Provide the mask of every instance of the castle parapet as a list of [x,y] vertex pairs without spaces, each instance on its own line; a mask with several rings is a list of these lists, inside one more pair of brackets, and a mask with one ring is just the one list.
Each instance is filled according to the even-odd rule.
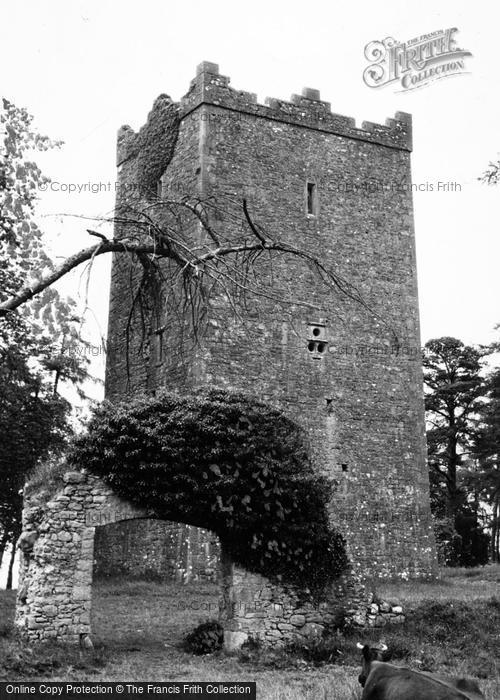
[[192,80],[188,93],[182,98],[180,116],[184,118],[201,105],[205,104],[254,116],[287,123],[355,139],[383,145],[391,148],[412,151],[412,126],[411,115],[403,112],[397,112],[394,118],[387,119],[385,125],[363,122],[362,127],[357,129],[354,118],[332,113],[330,103],[320,100],[320,91],[312,88],[304,88],[301,95],[292,95],[290,102],[268,97],[263,105],[258,103],[256,94],[233,89],[229,86],[230,78],[219,74],[218,64],[204,61],[198,66],[196,77]]

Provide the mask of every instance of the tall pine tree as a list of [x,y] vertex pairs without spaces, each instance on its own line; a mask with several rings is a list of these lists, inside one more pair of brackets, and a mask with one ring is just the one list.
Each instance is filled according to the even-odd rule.
[[475,417],[485,390],[484,380],[481,375],[483,350],[467,345],[455,338],[444,337],[431,340],[425,345],[423,355],[426,415],[428,428],[427,435],[431,493],[431,507],[436,521],[436,535],[442,559],[445,563],[455,565],[470,565],[481,563],[487,558],[486,543],[477,519],[477,511],[467,489],[469,470],[474,447]]

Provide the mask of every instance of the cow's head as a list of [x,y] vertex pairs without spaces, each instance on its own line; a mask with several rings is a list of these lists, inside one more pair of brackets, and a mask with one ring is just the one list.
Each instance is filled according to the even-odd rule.
[[363,645],[357,642],[357,648],[361,649],[362,653],[362,671],[358,678],[359,683],[364,687],[371,669],[371,665],[372,661],[385,661],[385,653],[389,648],[382,642],[375,646]]

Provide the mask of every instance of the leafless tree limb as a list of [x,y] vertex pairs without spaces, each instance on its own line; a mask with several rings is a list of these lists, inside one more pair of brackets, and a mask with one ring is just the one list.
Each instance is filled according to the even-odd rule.
[[[89,235],[100,239],[98,243],[73,254],[46,275],[23,288],[0,304],[0,318],[14,311],[83,263],[89,262],[91,266],[96,257],[109,253],[132,256],[142,266],[142,277],[131,281],[135,286],[130,319],[149,292],[154,291],[153,298],[159,294],[165,280],[162,263],[168,264],[168,284],[181,286],[185,310],[189,307],[195,333],[198,320],[217,286],[227,300],[234,313],[238,313],[238,303],[244,310],[247,295],[264,298],[272,302],[317,309],[315,301],[294,299],[288,290],[285,299],[268,275],[264,284],[257,275],[257,269],[261,263],[272,274],[272,262],[283,256],[305,263],[325,287],[359,304],[387,325],[363,298],[359,290],[311,253],[267,234],[264,228],[252,219],[246,199],[237,206],[234,200],[225,215],[225,233],[216,230],[210,219],[210,210],[220,218],[221,210],[218,202],[184,198],[180,201],[163,199],[152,202],[121,206],[118,214],[106,220],[116,225],[121,237],[112,239],[92,229],[86,229]],[[230,230],[227,225],[229,220],[234,227],[246,225],[246,230]],[[238,206],[243,215],[238,218]],[[195,235],[193,226],[201,232]]]

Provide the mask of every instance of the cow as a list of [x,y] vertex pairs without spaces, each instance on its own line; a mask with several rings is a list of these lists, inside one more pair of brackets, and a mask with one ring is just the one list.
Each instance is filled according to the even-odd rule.
[[471,679],[450,677],[413,670],[388,663],[383,658],[388,648],[384,643],[374,647],[357,643],[357,647],[362,650],[362,671],[358,679],[363,688],[362,700],[479,700],[484,697],[477,683]]

